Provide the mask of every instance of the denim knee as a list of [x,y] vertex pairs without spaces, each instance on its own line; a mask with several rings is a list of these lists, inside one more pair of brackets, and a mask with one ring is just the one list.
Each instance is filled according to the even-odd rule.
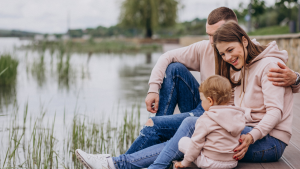
[[144,136],[151,133],[155,133],[155,124],[152,119],[153,118],[148,118],[152,120],[153,124],[154,125],[144,125],[144,126],[140,131],[140,135],[143,136]]
[[195,128],[195,124],[198,118],[199,117],[192,117],[194,116],[185,118],[181,124],[180,129],[181,127],[190,128]]
[[174,63],[169,64],[168,68],[167,66],[166,74],[169,74],[170,73],[174,75],[179,73],[177,72],[183,72],[187,70],[189,70],[181,63],[176,62]]

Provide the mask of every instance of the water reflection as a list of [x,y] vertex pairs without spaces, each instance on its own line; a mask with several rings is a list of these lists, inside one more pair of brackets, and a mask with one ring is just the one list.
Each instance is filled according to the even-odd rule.
[[152,53],[146,53],[146,64],[151,64],[152,60]]
[[57,64],[57,69],[58,81],[58,85],[60,89],[64,88],[68,90],[69,90],[70,84],[71,83],[75,84],[75,80],[74,79],[76,78],[75,73],[76,75],[76,70],[72,68],[71,63],[70,65],[70,60],[71,56],[72,55],[68,54],[67,55],[64,59],[64,55],[61,55]]
[[[70,53],[68,49],[56,47],[56,48],[37,51],[33,50],[16,50],[15,54],[19,62],[17,80],[16,86],[12,88],[0,91],[10,103],[15,99],[18,100],[18,105],[23,105],[28,102],[31,112],[38,112],[41,105],[46,105],[50,116],[57,112],[61,114],[64,112],[73,114],[76,108],[83,110],[88,113],[97,113],[102,114],[106,112],[110,112],[115,106],[122,108],[131,108],[132,104],[143,101],[147,93],[148,87],[148,82],[153,66],[161,53],[142,53],[118,54],[96,53]],[[0,44],[6,44],[8,41],[0,38]],[[15,39],[14,41],[18,43],[21,40]],[[147,112],[145,108],[140,110]],[[2,50],[0,45],[0,51]]]
[[13,103],[16,102],[16,85],[14,84],[15,85],[5,86],[1,86],[0,89],[0,106],[1,112],[4,112],[4,108],[6,108]]
[[42,87],[46,82],[46,77],[45,70],[46,72],[44,60],[44,55],[42,55],[38,60],[34,60],[33,65],[32,63],[32,67],[31,69],[32,75],[35,79],[37,82],[39,87]]
[[121,84],[122,90],[124,94],[124,97],[128,99],[135,99],[139,101],[143,100],[147,92],[149,85],[148,87],[148,82],[151,72],[153,65],[151,65],[152,61],[152,53],[148,53],[144,54],[145,59],[144,63],[140,63],[132,66],[131,64],[124,64],[119,70],[119,75],[121,78]]

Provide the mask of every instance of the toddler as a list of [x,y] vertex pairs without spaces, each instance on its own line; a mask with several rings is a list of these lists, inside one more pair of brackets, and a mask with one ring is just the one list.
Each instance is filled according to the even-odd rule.
[[245,126],[244,110],[238,107],[228,105],[232,95],[232,89],[229,80],[224,77],[217,75],[215,75],[210,77],[201,84],[199,89],[203,107],[205,111],[203,115],[199,117],[195,125],[195,131],[191,138],[185,137],[181,138],[178,144],[180,151],[185,154],[183,161],[174,163],[176,168],[184,168],[190,166],[191,163],[195,163],[199,168],[232,168],[236,167],[238,162],[232,158],[235,154],[233,150],[239,145],[239,141],[240,135]]

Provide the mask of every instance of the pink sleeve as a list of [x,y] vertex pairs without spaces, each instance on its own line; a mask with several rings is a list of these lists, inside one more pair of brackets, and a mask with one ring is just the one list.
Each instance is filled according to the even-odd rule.
[[183,161],[181,162],[183,166],[189,166],[190,164],[191,163],[195,161],[199,155],[205,142],[205,137],[208,133],[208,130],[206,124],[205,126],[205,121],[202,121],[201,116],[197,121],[195,126],[195,130],[193,135],[192,136],[191,140],[191,144],[189,145],[184,157]]
[[271,62],[265,68],[261,79],[261,83],[264,101],[264,104],[266,108],[266,113],[262,119],[255,127],[250,133],[254,140],[253,144],[256,140],[263,138],[265,136],[280,122],[283,112],[284,101],[285,87],[282,87],[274,86],[271,81],[268,80],[268,78],[267,74],[269,73],[269,69],[272,68],[277,67],[279,66],[275,63]]
[[177,62],[181,63],[186,66],[189,70],[196,71],[200,72],[200,52],[205,49],[208,43],[208,41],[200,41],[189,46],[169,51],[163,54],[158,60],[151,73],[150,79],[149,82],[149,87],[150,85],[148,92],[153,92],[158,93],[158,92],[161,87],[162,82],[165,75],[165,72],[167,68],[170,63]]

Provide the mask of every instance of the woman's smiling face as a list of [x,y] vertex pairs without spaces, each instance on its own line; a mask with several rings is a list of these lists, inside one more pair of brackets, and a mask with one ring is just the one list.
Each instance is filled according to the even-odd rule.
[[220,55],[224,61],[232,65],[237,69],[241,69],[244,65],[244,59],[245,59],[244,55],[244,51],[245,50],[246,57],[247,55],[247,50],[246,45],[247,47],[248,43],[243,42],[245,47],[241,46],[243,45],[239,42],[220,42],[216,44],[216,46]]

